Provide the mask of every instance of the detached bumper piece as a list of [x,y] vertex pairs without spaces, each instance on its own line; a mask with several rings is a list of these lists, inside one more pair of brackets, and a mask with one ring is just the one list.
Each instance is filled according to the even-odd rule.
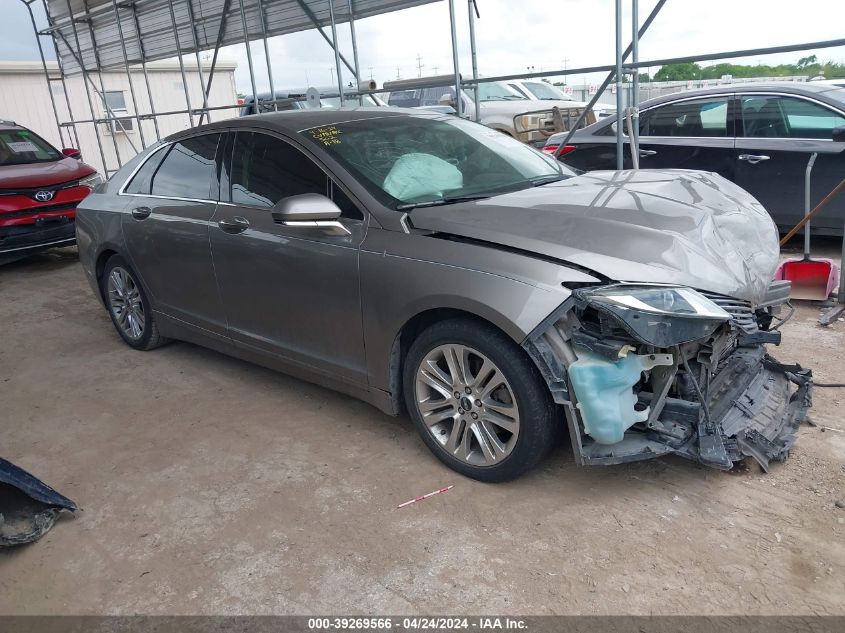
[[77,509],[77,505],[29,473],[0,457],[0,546],[13,546],[33,542],[50,530],[61,513],[68,511],[72,512]]

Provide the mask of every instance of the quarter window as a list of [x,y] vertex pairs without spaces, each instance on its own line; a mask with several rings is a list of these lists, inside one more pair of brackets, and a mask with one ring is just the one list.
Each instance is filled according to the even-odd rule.
[[129,183],[126,187],[125,192],[131,194],[149,195],[151,192],[151,183],[158,167],[161,163],[163,158],[167,153],[168,148],[165,146],[155,151],[148,157]]
[[803,99],[770,95],[755,95],[742,98],[742,111],[744,136],[752,138],[807,138],[830,139],[834,128],[845,124],[845,117],[822,105]]
[[173,144],[161,165],[151,177],[151,194],[159,196],[195,199],[210,199],[212,189],[216,200],[216,185],[215,153],[221,134],[208,134],[184,140]]
[[683,137],[728,137],[728,100],[725,96],[720,98],[684,101],[660,106],[641,114],[640,136]]

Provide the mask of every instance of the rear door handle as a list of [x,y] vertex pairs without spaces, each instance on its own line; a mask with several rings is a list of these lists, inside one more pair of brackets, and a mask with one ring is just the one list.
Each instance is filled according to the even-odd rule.
[[152,211],[150,207],[143,206],[137,207],[131,210],[132,217],[138,220],[142,220],[148,218],[151,214]]
[[770,156],[764,155],[742,154],[738,156],[738,159],[742,161],[746,161],[750,164],[756,164],[760,162],[769,160]]
[[248,221],[244,218],[239,216],[236,216],[231,219],[222,219],[217,222],[219,228],[225,232],[232,234],[240,233],[246,230],[250,225]]
[[657,154],[657,151],[653,150],[650,150],[643,149],[639,150],[639,156],[642,157],[647,157],[652,156]]

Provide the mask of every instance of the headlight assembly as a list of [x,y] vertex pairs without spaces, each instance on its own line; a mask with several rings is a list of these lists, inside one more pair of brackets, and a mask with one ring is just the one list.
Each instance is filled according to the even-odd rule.
[[648,345],[665,348],[706,337],[731,318],[729,313],[693,289],[685,287],[618,284],[596,288],[577,289],[574,294],[579,301],[612,318],[637,340]]
[[104,181],[101,175],[97,172],[94,173],[79,180],[79,185],[87,187],[93,191],[96,187]]

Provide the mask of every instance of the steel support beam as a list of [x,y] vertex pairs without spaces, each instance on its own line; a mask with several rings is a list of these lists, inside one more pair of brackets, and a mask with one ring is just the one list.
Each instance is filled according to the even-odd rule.
[[[459,69],[458,52],[456,29],[455,0],[448,0],[453,63],[453,67],[455,83],[455,107],[457,116],[461,117],[463,114],[463,104],[461,90],[461,78]],[[476,102],[475,107],[476,111],[480,108]]]
[[[255,108],[255,113],[260,115],[259,101],[256,87],[252,57],[250,45],[245,11],[244,0],[239,0],[240,10],[243,32],[243,38],[246,49],[249,73]],[[275,99],[276,94],[272,94],[272,98]]]
[[[299,6],[314,25],[317,30],[329,45],[333,47],[332,40],[326,33],[313,12],[303,0],[295,0]],[[350,64],[342,54],[339,54],[340,59],[349,70],[354,73],[355,71],[354,67]]]
[[[353,0],[348,0],[350,34],[352,47],[356,90],[360,90],[361,83],[356,31],[354,17],[354,11]],[[359,105],[364,106],[364,96],[359,94],[358,99]]]
[[275,102],[276,96],[271,60],[267,36],[266,12],[262,0],[257,0],[259,14],[262,34],[262,38],[268,75],[271,98],[274,102],[274,111],[277,111],[277,106]]
[[[45,58],[38,28],[30,3],[25,0],[21,0],[28,10],[37,44],[42,65],[47,83],[48,93],[59,135],[60,143],[64,146],[64,137],[60,118],[52,90],[51,81]],[[67,131],[68,143],[65,147],[69,147],[74,143],[69,131]],[[76,138],[77,148],[79,143],[75,125],[73,131]],[[62,83],[64,84],[64,78],[60,75]]]
[[[639,148],[639,109],[638,109],[640,94],[639,70],[633,72],[631,96],[629,107],[634,108],[631,115],[632,121],[632,129],[631,133],[635,141],[635,146]],[[631,46],[632,50],[631,55],[632,62],[637,63],[639,60],[639,37],[638,28],[639,24],[638,9],[638,0],[632,0],[632,39]]]
[[143,43],[143,39],[135,1],[120,4],[119,7],[129,9],[132,13],[133,22],[138,40],[139,50],[141,57],[141,63],[151,114],[154,115],[152,119],[155,131],[157,141],[161,141],[161,136],[155,109],[147,68],[145,48]]
[[[614,67],[602,83],[581,114],[574,125],[571,127],[566,136],[555,151],[554,157],[557,158],[565,145],[568,143],[572,136],[582,123],[609,84],[615,74],[616,70]],[[640,39],[644,35],[665,4],[667,0],[659,0],[637,32]],[[633,46],[633,41],[628,47],[623,54],[623,60],[631,53]],[[576,72],[584,72],[580,69],[576,69],[563,74],[573,74]],[[617,120],[617,128],[620,129],[619,124]]]
[[[195,57],[197,65],[197,71],[203,99],[203,106],[205,112],[208,108],[207,96],[201,87],[205,84],[203,75],[202,64],[199,47],[199,40],[196,26],[197,24],[193,8],[193,4],[192,0],[186,0],[186,6],[188,11],[189,19],[191,23],[191,31],[195,52]],[[208,113],[209,122],[211,122],[211,117]]]
[[624,116],[623,107],[624,101],[622,92],[623,86],[622,64],[623,62],[622,39],[622,0],[615,0],[615,58],[616,62],[615,73],[616,97],[616,105],[617,109],[616,116],[617,121],[616,142],[616,170],[622,170],[624,165],[623,148],[623,132]]
[[168,3],[174,37],[183,85],[185,96],[190,127],[194,126],[193,112],[189,92],[189,88],[184,67],[184,63],[181,46],[179,39],[178,29],[176,21],[174,8],[172,0],[168,0]]
[[[474,81],[478,79],[476,42],[475,31],[475,21],[476,17],[480,17],[477,7],[476,0],[468,0],[468,10],[469,30],[471,54],[472,78]],[[474,103],[476,103],[474,121],[480,122],[479,93],[479,84],[475,82],[473,89]]]
[[[206,101],[210,93],[211,87],[218,57],[219,51],[225,31],[229,11],[231,4],[231,0],[225,0],[221,16],[221,20],[214,49],[208,80],[204,90],[204,98]],[[203,119],[206,113],[204,112],[200,114],[199,121],[200,126],[203,122]]]
[[[61,31],[56,31],[69,51],[77,61],[80,67],[83,78],[83,86],[91,113],[92,119],[97,119],[96,114],[88,87],[88,83],[90,80],[96,92],[96,88],[88,76],[83,60],[75,54],[69,43]],[[108,165],[97,125],[94,125],[95,136],[96,136],[105,174],[107,177],[109,172]],[[68,8],[70,21],[75,39],[79,48],[78,32],[74,21],[73,20],[73,14],[68,0]],[[116,158],[120,167],[120,158],[115,139],[113,138],[115,145]],[[45,1],[45,12],[47,13],[48,21],[50,21],[49,12]],[[56,46],[58,59],[58,46]]]
[[[336,72],[339,96],[339,102],[341,107],[344,105],[344,89],[341,70],[339,51],[337,40],[337,32],[334,14],[334,0],[329,0],[328,4],[329,8],[332,37],[332,46],[334,51]],[[273,98],[275,99],[275,94],[273,94]]]
[[135,92],[130,70],[126,46],[120,17],[116,0],[112,0],[112,7],[118,30],[126,75],[129,84],[130,94],[132,100],[135,116],[138,126],[138,130],[141,143],[142,149],[146,148],[145,138],[140,118],[138,118],[139,110],[138,103]]

